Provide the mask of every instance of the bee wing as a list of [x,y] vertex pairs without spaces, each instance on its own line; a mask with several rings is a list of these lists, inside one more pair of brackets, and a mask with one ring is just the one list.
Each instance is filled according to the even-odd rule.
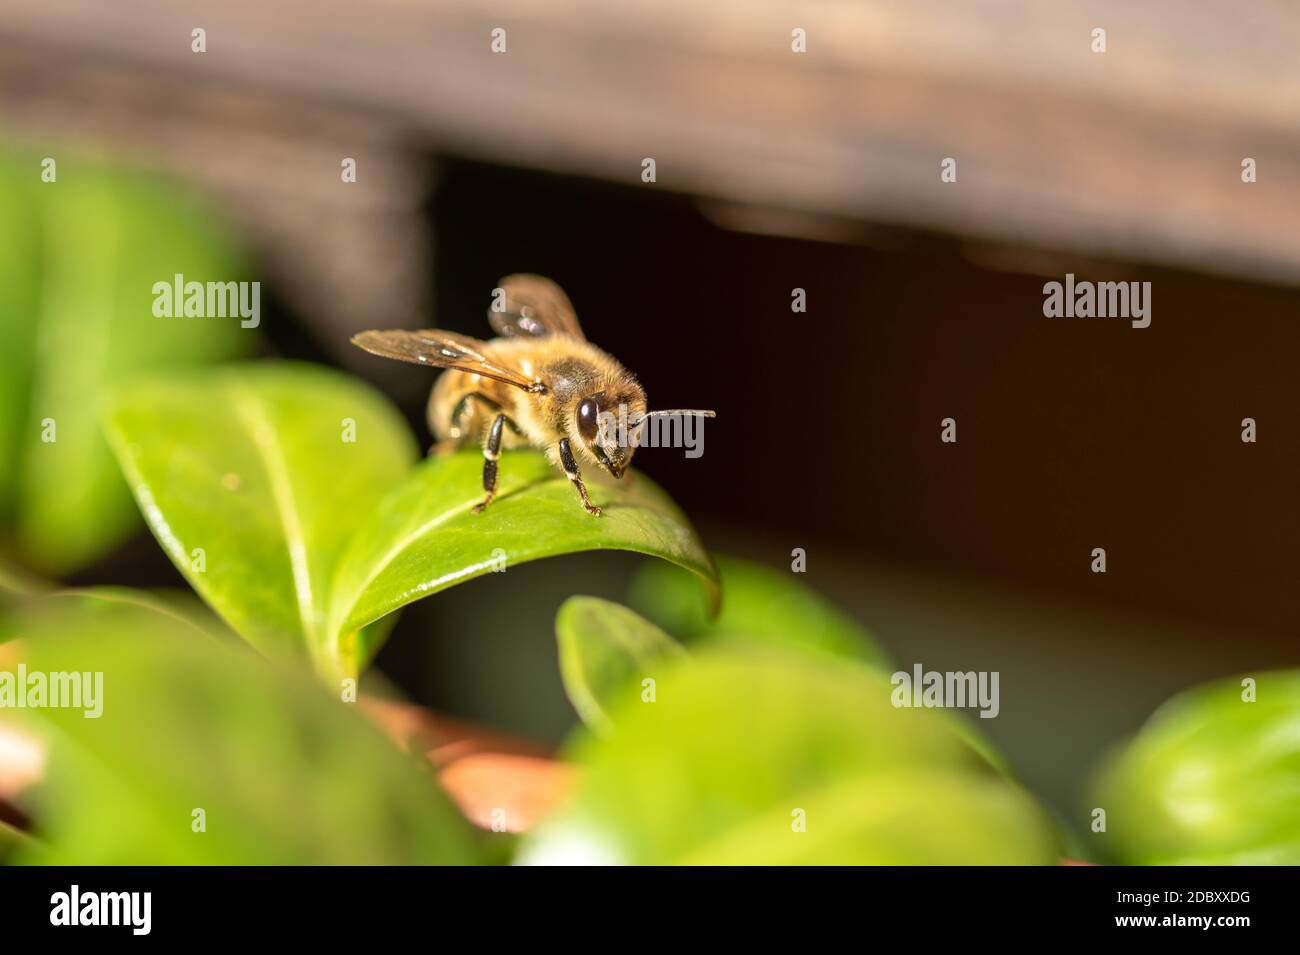
[[538,275],[516,274],[501,279],[499,286],[504,292],[501,311],[497,310],[497,301],[488,310],[489,321],[496,334],[505,337],[539,337],[551,335],[563,335],[581,340],[585,338],[570,300],[561,288],[554,282]]
[[352,343],[372,354],[411,363],[455,369],[488,377],[531,391],[545,390],[543,384],[527,375],[521,370],[484,354],[484,343],[474,338],[443,330],[425,330],[372,330],[359,333],[351,339]]

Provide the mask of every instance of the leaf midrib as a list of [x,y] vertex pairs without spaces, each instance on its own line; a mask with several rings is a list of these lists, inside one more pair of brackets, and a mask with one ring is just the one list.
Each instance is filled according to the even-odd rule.
[[246,433],[268,478],[289,557],[298,613],[310,652],[315,656],[320,647],[306,543],[287,466],[274,441],[266,444],[259,433],[275,434],[275,430],[255,395],[239,385],[229,384],[227,389],[231,395],[237,418]]

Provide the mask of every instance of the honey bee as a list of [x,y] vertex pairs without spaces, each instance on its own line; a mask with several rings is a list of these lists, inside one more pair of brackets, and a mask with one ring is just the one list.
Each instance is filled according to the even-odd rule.
[[[481,513],[495,497],[500,449],[529,445],[543,450],[553,465],[562,469],[573,485],[585,511],[599,517],[602,509],[591,502],[579,468],[579,459],[621,480],[630,463],[642,425],[653,416],[695,415],[713,417],[714,411],[681,410],[648,412],[644,390],[632,373],[613,357],[586,340],[567,295],[553,282],[538,275],[518,274],[503,279],[487,318],[498,338],[482,341],[445,330],[369,330],[352,337],[352,343],[377,356],[448,369],[433,386],[427,410],[429,424],[438,441],[433,450],[458,448],[472,441],[482,441],[484,500],[473,508]],[[626,431],[605,426],[618,411],[629,426]]]

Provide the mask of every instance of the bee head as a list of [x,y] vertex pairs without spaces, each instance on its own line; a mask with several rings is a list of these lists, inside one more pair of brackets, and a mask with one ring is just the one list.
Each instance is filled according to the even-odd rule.
[[612,395],[606,390],[582,397],[576,404],[574,409],[571,442],[581,449],[589,459],[617,479],[623,476],[635,451],[637,435],[635,424],[645,412],[645,395],[638,389]]

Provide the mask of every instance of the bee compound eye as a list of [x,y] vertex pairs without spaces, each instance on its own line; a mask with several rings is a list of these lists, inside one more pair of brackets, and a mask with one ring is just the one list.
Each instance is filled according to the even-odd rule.
[[577,410],[578,430],[581,437],[588,442],[594,441],[597,433],[599,410],[598,402],[591,398],[587,398],[580,403]]

